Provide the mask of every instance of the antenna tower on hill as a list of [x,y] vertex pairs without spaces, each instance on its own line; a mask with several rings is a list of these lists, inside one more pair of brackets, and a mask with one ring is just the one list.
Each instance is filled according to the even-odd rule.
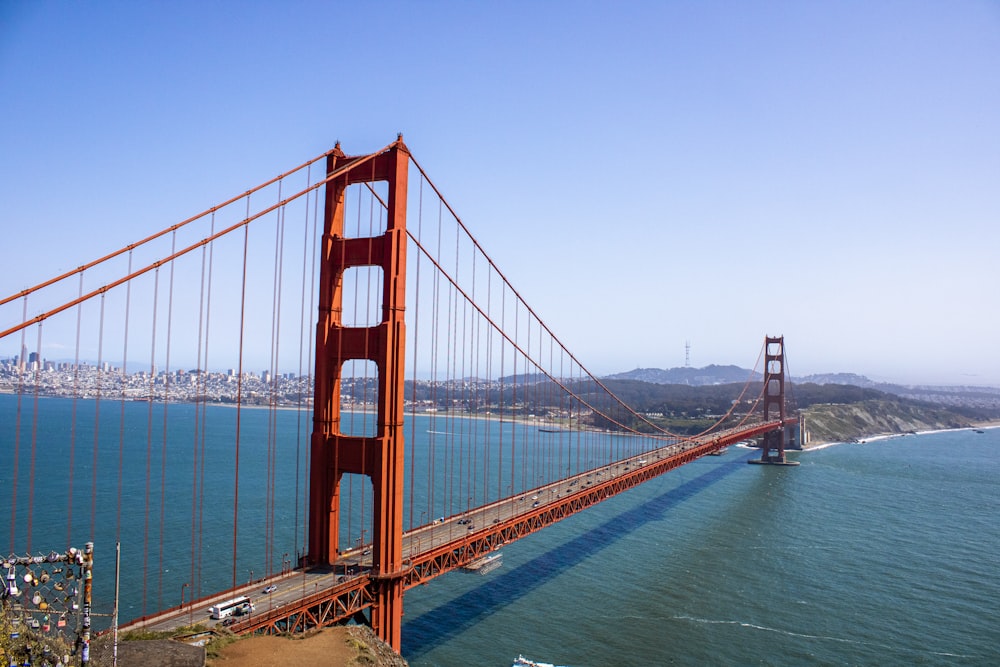
[[688,368],[690,367],[690,342],[686,340],[685,345],[685,367]]

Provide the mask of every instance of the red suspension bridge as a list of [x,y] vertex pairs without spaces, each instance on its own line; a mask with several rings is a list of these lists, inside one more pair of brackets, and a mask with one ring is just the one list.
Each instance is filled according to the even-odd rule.
[[[683,437],[622,402],[564,346],[480,246],[400,139],[375,153],[349,157],[338,147],[198,215],[0,301],[0,437],[10,512],[4,609],[30,620],[112,610],[111,545],[121,543],[122,619],[129,626],[170,627],[205,621],[208,605],[249,592],[274,591],[230,627],[237,632],[293,632],[363,617],[398,652],[404,591],[449,571],[482,563],[504,545],[691,461],[745,439],[760,439],[762,463],[786,463],[785,450],[797,435],[797,419],[787,414],[784,340],[768,337],[741,395],[709,430]],[[94,586],[89,586],[90,559],[68,551],[72,544],[94,543]],[[33,554],[59,555],[62,568]],[[84,574],[87,590],[72,584]]]

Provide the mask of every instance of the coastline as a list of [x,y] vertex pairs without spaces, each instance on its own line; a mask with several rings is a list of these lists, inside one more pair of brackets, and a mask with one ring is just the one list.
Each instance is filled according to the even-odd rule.
[[971,430],[988,430],[1000,428],[1000,420],[974,423],[968,426],[955,428],[930,429],[900,433],[879,433],[850,441],[825,441],[805,446],[800,451],[806,452],[819,450],[835,446],[857,444],[868,444],[881,441],[906,437],[948,432],[955,432]]

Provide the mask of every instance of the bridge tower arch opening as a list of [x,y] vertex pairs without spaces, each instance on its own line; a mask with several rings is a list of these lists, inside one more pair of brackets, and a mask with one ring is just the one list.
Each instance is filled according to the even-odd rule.
[[[341,484],[345,474],[361,475],[370,479],[372,487],[372,579],[375,588],[370,623],[379,636],[399,652],[403,594],[402,544],[404,448],[403,415],[404,376],[407,174],[410,154],[401,137],[382,153],[349,157],[337,146],[327,159],[327,175],[336,175],[326,184],[321,258],[315,366],[314,419],[310,450],[308,564],[325,566],[337,561],[341,518]],[[343,433],[341,419],[341,382],[346,362],[362,359],[373,363],[377,372],[376,422],[373,433],[361,435]],[[378,236],[347,238],[344,227],[345,192],[350,185],[385,182],[388,188],[385,232]],[[360,323],[366,326],[347,326],[343,312],[345,271],[372,266],[381,270],[382,310],[377,321]]]

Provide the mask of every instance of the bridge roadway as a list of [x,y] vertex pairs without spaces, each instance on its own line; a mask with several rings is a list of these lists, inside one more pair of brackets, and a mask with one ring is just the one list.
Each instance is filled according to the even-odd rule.
[[[464,567],[509,543],[672,469],[740,441],[777,429],[782,422],[774,421],[737,428],[691,440],[684,440],[568,478],[455,516],[440,518],[403,534],[404,569],[386,576],[402,578],[406,589],[425,583],[445,572]],[[254,612],[229,622],[232,632],[273,634],[304,631],[313,627],[331,625],[351,618],[372,604],[371,583],[381,575],[373,571],[368,545],[343,553],[335,565],[292,570],[129,622],[119,630],[140,629],[163,632],[198,623],[212,628],[224,622],[210,618],[209,607],[218,602],[245,594],[253,600]],[[276,586],[272,592],[264,593],[265,587]],[[797,422],[789,419],[785,425]]]

